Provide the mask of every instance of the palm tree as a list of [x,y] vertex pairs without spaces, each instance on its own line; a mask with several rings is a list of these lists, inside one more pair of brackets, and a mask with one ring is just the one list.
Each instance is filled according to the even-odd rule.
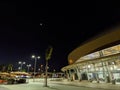
[[0,67],[1,71],[4,72],[6,71],[6,65],[5,64],[1,64]]
[[0,66],[0,71],[2,71],[2,63]]
[[13,65],[11,64],[10,63],[7,67],[7,71],[10,72],[13,70]]
[[51,46],[49,46],[46,51],[45,55],[46,63],[46,69],[45,74],[46,72],[45,81],[45,87],[47,87],[47,78],[48,70],[47,72],[48,66],[48,60],[52,58],[51,57],[53,51],[53,47]]

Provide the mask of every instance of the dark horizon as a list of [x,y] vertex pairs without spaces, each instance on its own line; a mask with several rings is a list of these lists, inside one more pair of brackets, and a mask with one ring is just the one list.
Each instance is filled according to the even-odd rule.
[[34,64],[34,60],[30,59],[32,54],[39,55],[41,56],[41,59],[37,61],[37,65],[41,64],[45,65],[45,51],[49,45],[53,46],[53,53],[51,58],[49,61],[49,65],[51,72],[54,68],[56,71],[60,71],[61,68],[69,64],[68,63],[67,57],[69,53],[84,42],[105,31],[108,30],[113,27],[117,26],[119,23],[119,17],[118,17],[120,14],[116,8],[112,8],[110,9],[105,7],[105,5],[104,4],[102,8],[100,8],[100,4],[97,5],[95,9],[92,9],[87,7],[82,9],[80,8],[75,9],[57,8],[39,7],[38,3],[37,5],[36,5],[32,3],[26,4],[27,3],[5,2],[4,3],[0,3],[1,8],[0,27],[0,56],[1,64],[7,64],[12,63],[16,68],[18,67],[17,63],[19,62],[17,61],[25,61],[29,64],[30,63]]

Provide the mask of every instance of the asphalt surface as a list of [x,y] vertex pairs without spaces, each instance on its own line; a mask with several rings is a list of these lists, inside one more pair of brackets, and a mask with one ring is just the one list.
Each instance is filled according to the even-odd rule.
[[111,84],[101,83],[91,83],[87,81],[80,82],[76,81],[71,81],[73,82],[65,80],[60,81],[52,80],[52,82],[49,78],[48,83],[48,87],[43,86],[45,85],[45,83],[44,79],[36,79],[34,83],[32,79],[29,80],[26,80],[29,82],[24,84],[19,84],[5,85],[6,84],[0,85],[0,90],[119,90],[120,86],[120,84],[115,85]]

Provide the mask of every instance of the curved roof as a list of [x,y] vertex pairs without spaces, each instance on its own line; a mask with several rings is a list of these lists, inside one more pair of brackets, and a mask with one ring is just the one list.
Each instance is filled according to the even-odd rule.
[[113,29],[108,32],[103,34],[98,37],[95,38],[90,41],[85,43],[72,51],[68,56],[68,60],[69,64],[72,64],[73,63],[81,57],[93,52],[97,51],[98,50],[104,49],[104,48],[116,43],[116,42],[119,43],[120,39],[120,27],[116,27],[118,28]]

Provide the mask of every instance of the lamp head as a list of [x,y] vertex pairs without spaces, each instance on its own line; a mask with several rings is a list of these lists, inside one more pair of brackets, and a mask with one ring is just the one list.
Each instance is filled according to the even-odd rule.
[[32,58],[35,58],[35,55],[32,55]]
[[36,57],[39,59],[40,59],[40,56]]

